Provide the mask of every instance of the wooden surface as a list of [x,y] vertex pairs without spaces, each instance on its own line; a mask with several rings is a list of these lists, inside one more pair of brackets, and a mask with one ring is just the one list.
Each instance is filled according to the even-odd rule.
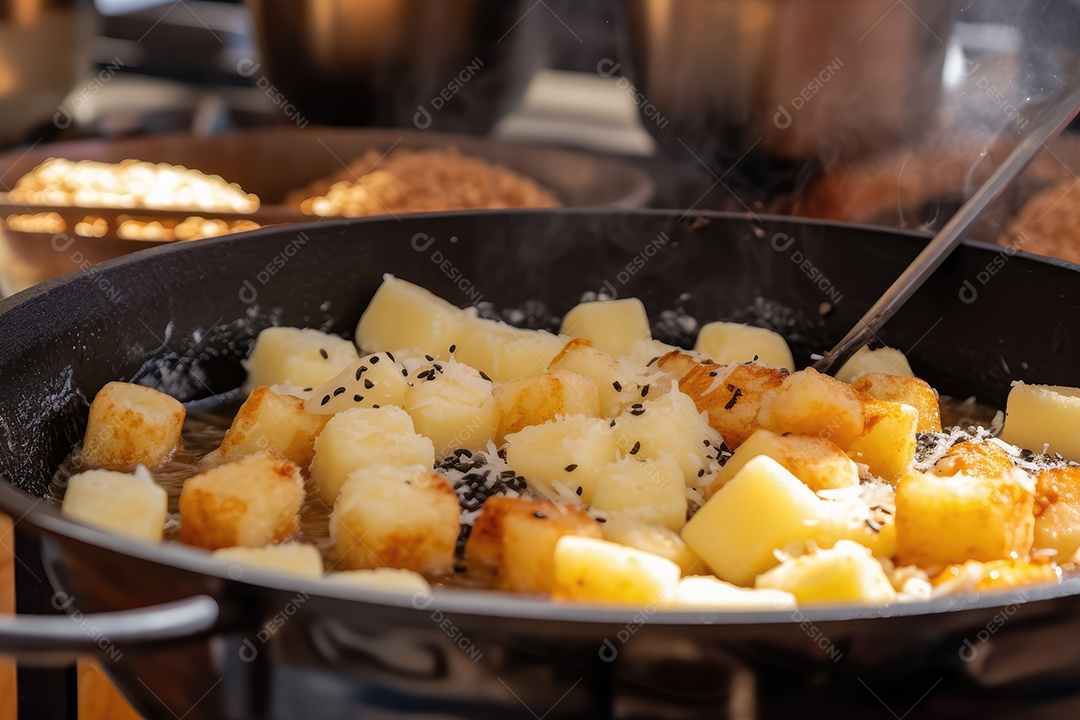
[[[94,662],[81,659],[78,670],[79,684],[79,719],[84,720],[141,720],[139,716],[119,694]],[[0,513],[0,613],[10,613],[14,611],[13,552],[14,541],[9,518]],[[0,720],[16,720],[16,683],[14,662],[0,657]]]

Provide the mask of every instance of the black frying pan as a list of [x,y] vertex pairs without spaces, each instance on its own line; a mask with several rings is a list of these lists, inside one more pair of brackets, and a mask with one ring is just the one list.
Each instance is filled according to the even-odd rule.
[[[0,508],[42,537],[43,562],[56,595],[48,603],[71,612],[98,613],[177,603],[142,614],[0,623],[0,647],[31,652],[93,649],[139,710],[150,717],[396,717],[415,713],[445,717],[735,717],[804,715],[836,717],[943,716],[1073,716],[1080,705],[1080,584],[880,608],[825,608],[752,614],[680,612],[561,605],[492,593],[448,592],[426,603],[245,570],[241,576],[196,550],[173,544],[152,547],[69,523],[42,500],[52,472],[84,430],[88,400],[109,379],[137,380],[191,401],[235,388],[243,378],[239,363],[256,332],[276,322],[350,332],[386,271],[404,277],[462,305],[473,300],[561,315],[590,290],[640,297],[658,322],[657,335],[682,334],[661,312],[678,308],[699,320],[733,319],[771,326],[787,335],[799,363],[832,345],[925,243],[925,236],[785,219],[661,212],[529,211],[362,220],[269,230],[138,253],[80,275],[69,276],[0,303]],[[1080,384],[1080,279],[1074,266],[973,245],[961,248],[889,325],[882,340],[907,352],[914,370],[945,393],[1002,405],[1012,379]]]

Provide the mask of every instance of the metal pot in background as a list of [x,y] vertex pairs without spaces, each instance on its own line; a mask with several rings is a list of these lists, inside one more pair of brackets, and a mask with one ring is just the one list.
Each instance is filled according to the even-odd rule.
[[543,38],[535,30],[530,4],[519,0],[295,0],[288,2],[248,0],[254,33],[261,55],[261,67],[251,71],[260,87],[272,82],[284,102],[294,104],[304,118],[314,123],[350,125],[407,126],[459,132],[485,133],[519,101],[533,74],[543,64]]
[[75,85],[83,64],[89,64],[86,53],[90,11],[87,3],[80,0],[8,0],[0,3],[0,146],[9,145],[25,139],[36,128],[52,120],[66,97]]
[[858,157],[917,138],[933,123],[941,94],[946,45],[957,4],[938,0],[814,0],[624,0],[625,50],[622,72],[629,74],[639,93],[644,125],[662,146],[683,157],[688,149],[719,171],[725,171],[745,154],[783,162],[816,159],[828,162]]

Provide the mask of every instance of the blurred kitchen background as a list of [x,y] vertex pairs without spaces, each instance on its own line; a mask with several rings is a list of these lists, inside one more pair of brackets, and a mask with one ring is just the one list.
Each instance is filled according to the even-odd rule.
[[[575,149],[623,162],[652,181],[651,206],[792,214],[927,230],[939,228],[1039,116],[1040,108],[1080,73],[1080,0],[555,0],[95,0],[0,0],[0,194],[42,158],[80,148],[81,157],[113,159],[106,148],[114,140],[180,133],[205,137],[264,128],[297,128],[316,136],[323,125],[401,128],[403,133],[460,133],[512,142]],[[1017,186],[972,233],[975,238],[1080,261],[1080,145],[1071,132],[1045,151]],[[0,279],[12,265],[44,262],[5,221]],[[24,268],[21,278],[7,280],[9,293],[38,278]],[[162,140],[182,156],[183,136]]]

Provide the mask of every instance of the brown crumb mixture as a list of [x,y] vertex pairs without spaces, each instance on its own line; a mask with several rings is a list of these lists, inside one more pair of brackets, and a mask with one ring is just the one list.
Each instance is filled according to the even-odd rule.
[[1074,178],[1070,178],[1048,188],[1028,201],[998,243],[1025,251],[1080,263],[1080,186]]
[[455,148],[441,150],[396,150],[384,156],[380,150],[370,150],[336,175],[317,180],[306,187],[289,193],[287,204],[299,207],[306,214],[320,216],[355,217],[380,214],[489,208],[556,207],[561,204],[554,195],[534,181],[504,167],[462,154]]

